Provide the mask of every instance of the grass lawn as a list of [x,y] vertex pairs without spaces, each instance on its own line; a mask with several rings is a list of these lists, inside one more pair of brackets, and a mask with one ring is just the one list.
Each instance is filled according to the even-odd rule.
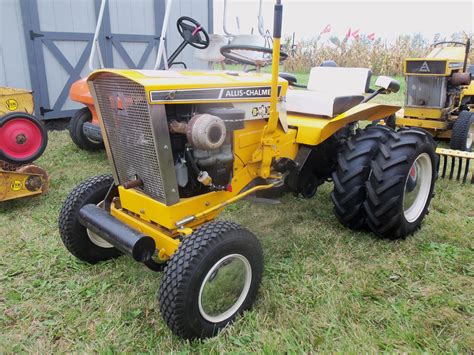
[[64,132],[50,132],[50,142],[45,154],[37,162],[51,174],[51,188],[47,194],[36,198],[11,201],[0,205],[0,268],[0,353],[17,352],[166,352],[173,351],[232,352],[335,351],[366,352],[387,351],[474,352],[474,243],[474,186],[439,180],[431,210],[419,232],[403,241],[380,240],[369,233],[354,233],[341,226],[333,216],[330,198],[331,184],[324,184],[313,199],[305,200],[287,194],[279,205],[265,205],[242,201],[231,206],[219,217],[246,225],[263,243],[266,264],[262,284],[255,307],[218,336],[203,342],[186,342],[172,335],[163,322],[156,306],[156,296],[161,276],[126,257],[92,266],[79,262],[65,250],[58,235],[57,218],[61,205],[69,191],[87,177],[109,171],[105,154],[79,151]]

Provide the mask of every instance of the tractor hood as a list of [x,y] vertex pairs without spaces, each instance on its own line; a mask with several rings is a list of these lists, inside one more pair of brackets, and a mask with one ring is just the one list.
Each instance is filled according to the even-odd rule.
[[[93,82],[96,78],[104,76],[119,77],[125,78],[139,84],[145,88],[149,104],[177,103],[236,102],[253,102],[270,101],[270,93],[271,75],[264,73],[247,73],[239,71],[228,71],[160,70],[111,70],[99,70],[89,74],[88,81]],[[286,80],[280,78],[279,85],[279,95],[285,95],[288,84]]]
[[453,70],[460,70],[463,66],[465,51],[465,47],[438,47],[440,48],[435,48],[424,58],[407,58],[404,62],[404,75],[427,75],[450,76]]

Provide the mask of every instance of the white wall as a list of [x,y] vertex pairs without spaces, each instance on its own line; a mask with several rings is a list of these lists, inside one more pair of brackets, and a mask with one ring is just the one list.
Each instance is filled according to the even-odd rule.
[[22,17],[18,0],[0,0],[0,86],[7,86],[19,88],[31,89],[30,77],[28,67],[27,56],[25,44]]

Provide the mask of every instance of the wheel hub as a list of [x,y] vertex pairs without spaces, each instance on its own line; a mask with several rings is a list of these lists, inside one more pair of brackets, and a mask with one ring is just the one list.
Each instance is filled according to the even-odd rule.
[[[102,248],[113,248],[114,246],[102,238],[92,231],[88,229],[86,229],[87,234],[91,242],[96,245]],[[99,202],[101,203],[97,204],[98,207],[102,207],[103,206],[103,202]]]
[[25,118],[18,117],[7,122],[0,128],[0,149],[9,156],[14,159],[25,160],[35,155],[41,148],[43,140],[42,133],[39,127],[33,122]]
[[473,144],[474,138],[474,121],[470,126],[467,137],[466,142],[466,150],[469,151],[471,150]]
[[206,275],[200,289],[198,303],[200,312],[203,318],[210,322],[217,323],[221,322],[232,316],[241,306],[245,299],[249,291],[252,278],[252,271],[249,261],[243,256],[239,254],[232,254],[226,256],[218,261],[209,271]]
[[432,163],[430,157],[427,153],[421,153],[415,160],[410,169],[406,179],[404,190],[403,204],[404,216],[408,222],[412,222],[416,221],[423,211],[429,196],[432,177]]
[[22,166],[15,170],[16,172],[30,174],[35,174],[28,177],[25,183],[25,187],[32,192],[40,190],[44,193],[48,190],[49,180],[48,175],[44,169],[34,164],[31,164]]

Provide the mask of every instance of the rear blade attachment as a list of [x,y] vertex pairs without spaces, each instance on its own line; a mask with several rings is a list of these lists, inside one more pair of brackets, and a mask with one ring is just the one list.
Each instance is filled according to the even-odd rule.
[[468,152],[464,151],[440,148],[436,148],[436,152],[440,157],[438,165],[438,173],[440,178],[446,178],[450,180],[454,179],[463,183],[469,183],[474,184],[474,152]]

